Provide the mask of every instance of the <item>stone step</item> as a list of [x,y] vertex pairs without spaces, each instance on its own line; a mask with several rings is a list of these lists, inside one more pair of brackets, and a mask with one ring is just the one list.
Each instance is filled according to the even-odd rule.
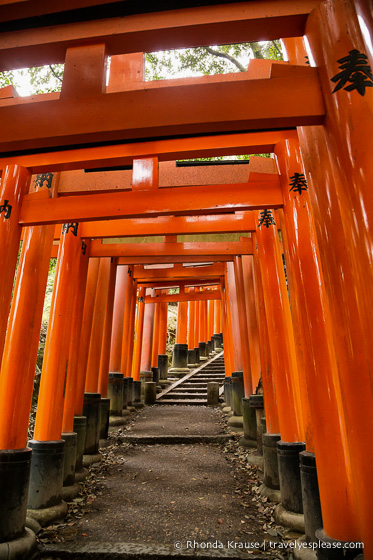
[[206,392],[194,393],[186,393],[172,392],[165,394],[162,398],[162,399],[166,399],[171,398],[171,399],[182,398],[194,399],[203,398],[207,398],[207,390]]
[[198,392],[202,392],[200,391],[204,389],[204,386],[190,387],[189,385],[187,386],[180,385],[174,390],[177,392],[182,392],[180,391],[187,392],[194,392],[192,393]]
[[157,400],[157,404],[178,405],[206,405],[207,403],[207,399],[175,399],[171,400],[171,399],[162,398]]

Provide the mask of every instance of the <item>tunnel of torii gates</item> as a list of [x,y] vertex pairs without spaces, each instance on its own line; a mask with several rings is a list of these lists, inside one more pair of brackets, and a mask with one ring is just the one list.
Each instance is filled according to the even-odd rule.
[[[372,500],[373,495],[372,294],[372,85],[372,4],[367,0],[256,0],[248,2],[184,2],[182,7],[159,11],[145,1],[136,8],[133,3],[93,0],[18,2],[9,0],[0,6],[0,71],[65,62],[61,92],[19,98],[11,85],[0,90],[0,308],[0,477],[1,492],[0,547],[23,540],[27,506],[35,511],[59,503],[62,481],[59,459],[101,399],[107,403],[108,383],[122,374],[138,399],[140,376],[158,365],[165,370],[168,301],[179,302],[174,370],[187,368],[212,339],[220,348],[223,334],[226,377],[243,370],[245,399],[256,392],[261,377],[268,437],[280,455],[297,456],[310,470],[316,459],[323,528],[315,532],[318,540],[333,547],[317,551],[320,558],[354,558],[358,550],[337,548],[339,542],[364,541],[364,558],[373,559]],[[282,38],[288,61],[251,60],[247,72],[151,82],[143,81],[143,51],[278,39]],[[33,439],[26,443],[40,328],[50,258],[58,256]],[[270,153],[272,159],[253,158],[249,165],[181,166],[173,162],[202,157]],[[112,58],[107,86],[106,81],[108,56]],[[22,248],[15,279],[16,267],[21,238]],[[96,452],[94,443],[84,453]]]

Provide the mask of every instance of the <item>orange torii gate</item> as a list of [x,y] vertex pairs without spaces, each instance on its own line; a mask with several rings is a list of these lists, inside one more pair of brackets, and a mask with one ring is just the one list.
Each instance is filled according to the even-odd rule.
[[[159,214],[177,213],[176,193],[170,213],[159,193],[149,190],[149,182],[142,193],[115,193],[114,202],[105,194],[58,198],[58,192],[27,194],[31,174],[112,164],[131,163],[131,157],[158,157],[158,147],[169,159],[174,142],[177,154],[183,140],[188,153],[228,151],[240,154],[239,138],[244,131],[271,136],[273,128],[291,129],[272,146],[280,172],[277,205],[263,192],[249,207],[245,189],[236,188],[237,205],[263,211],[255,217],[256,232],[253,237],[256,308],[261,310],[260,341],[269,442],[280,429],[285,442],[280,445],[281,457],[291,448],[297,460],[305,438],[308,455],[300,455],[305,464],[317,457],[324,531],[316,533],[322,542],[340,546],[341,541],[363,540],[367,559],[373,551],[370,512],[372,450],[365,442],[372,437],[371,351],[371,193],[372,87],[371,18],[365,2],[356,0],[242,2],[142,14],[117,14],[101,19],[111,0],[58,3],[53,0],[47,3],[11,2],[0,7],[0,69],[66,61],[62,91],[25,100],[13,96],[13,91],[3,91],[0,100],[1,159],[2,175],[0,191],[0,283],[1,329],[5,334],[22,225],[26,227],[14,301],[24,302],[23,316],[12,306],[0,378],[0,447],[23,466],[25,486],[30,452],[25,448],[36,332],[28,326],[39,322],[55,223],[111,218],[143,216],[140,198],[147,198]],[[109,267],[97,258],[89,259],[89,239],[82,253],[80,232],[67,227],[62,234],[51,320],[35,435],[46,449],[61,432],[62,425],[71,425],[72,407],[63,412],[63,368],[54,355],[64,361],[77,354],[73,341],[68,349],[64,327],[72,313],[75,325],[90,325],[95,312],[105,307],[97,286],[112,286]],[[280,38],[286,39],[290,64],[262,63],[240,76],[208,77],[153,84],[130,84],[125,91],[105,86],[106,56],[162,48]],[[225,272],[221,285],[223,319],[231,336],[235,318],[244,328],[244,314],[231,303],[235,297],[243,309],[245,286],[244,263],[238,255],[234,263],[220,264]],[[24,529],[24,508],[10,529],[1,523],[0,542],[16,540]],[[137,280],[130,279],[125,299],[131,302],[126,343],[131,349]],[[279,220],[289,276],[290,311],[277,231]],[[260,137],[250,136],[242,149],[244,154],[259,148]],[[237,135],[219,148],[210,137]],[[240,358],[246,370],[252,357],[229,355],[230,363]],[[216,212],[209,192],[202,212]],[[75,376],[79,388],[86,380],[83,366]],[[305,34],[310,67],[304,66],[306,52],[300,38]],[[13,521],[11,504],[6,504],[4,519]],[[22,372],[24,392],[21,399],[16,390]],[[34,15],[42,18],[39,28],[31,28]],[[29,342],[30,348],[27,365],[21,356]],[[83,6],[85,15],[72,22],[78,8]],[[67,294],[77,293],[74,310]],[[94,4],[98,10],[95,21],[89,17]],[[82,413],[81,402],[76,402],[75,415]],[[193,213],[200,211],[192,201],[188,209]],[[64,15],[70,10],[67,18],[52,20],[53,15]],[[202,134],[198,141],[182,137]],[[293,143],[296,126],[300,143]],[[330,431],[323,435],[330,416]],[[363,422],[367,438],[360,436]],[[170,189],[159,189],[166,198]],[[275,217],[270,211],[282,207]],[[61,442],[54,450],[61,454]],[[131,113],[122,110],[131,104]],[[21,409],[17,419],[12,412]],[[262,145],[270,142],[262,136]]]

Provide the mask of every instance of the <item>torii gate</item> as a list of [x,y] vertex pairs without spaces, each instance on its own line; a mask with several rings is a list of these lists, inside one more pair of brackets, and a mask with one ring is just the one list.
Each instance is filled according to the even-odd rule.
[[[137,193],[122,193],[114,200],[130,201],[133,207],[116,209],[105,194],[81,196],[87,202],[108,203],[108,213],[88,208],[78,195],[69,214],[69,199],[44,199],[44,193],[27,195],[30,173],[82,168],[88,160],[90,167],[134,157],[157,157],[157,142],[177,143],[185,136],[268,131],[274,128],[297,130],[302,150],[289,136],[274,146],[280,173],[282,200],[267,209],[284,207],[279,214],[289,275],[293,317],[289,311],[285,279],[280,275],[281,255],[273,216],[261,216],[263,228],[256,227],[253,246],[258,305],[265,313],[270,358],[276,389],[276,400],[265,394],[270,436],[279,428],[283,439],[296,447],[305,437],[309,449],[316,452],[325,533],[317,534],[325,542],[364,540],[367,559],[372,555],[371,509],[372,481],[371,473],[372,451],[365,443],[373,436],[371,378],[372,291],[371,242],[372,197],[371,192],[372,160],[369,149],[372,139],[371,17],[364,0],[335,0],[292,2],[241,2],[142,14],[119,14],[111,0],[58,3],[54,0],[47,3],[10,2],[0,8],[0,69],[66,61],[62,92],[23,100],[7,90],[0,101],[0,148],[3,152],[0,197],[0,305],[6,323],[22,225],[30,225],[24,237],[25,250],[21,262],[30,275],[31,261],[45,272],[35,278],[34,304],[40,311],[42,286],[55,227],[31,225],[133,215],[136,210],[143,214]],[[150,49],[279,38],[283,37],[291,64],[263,64],[259,73],[235,76],[211,77],[144,85],[105,93],[105,56]],[[0,434],[0,446],[25,465],[25,485],[30,452],[25,449],[29,404],[27,396],[21,408],[15,406],[19,374],[9,375],[12,351],[23,349],[25,332],[19,329],[19,318],[13,306],[0,378]],[[46,385],[42,387],[35,437],[46,443],[61,437],[64,368],[50,376],[50,363],[68,348],[62,321],[57,321],[51,334],[43,384],[54,385],[56,398],[46,403]],[[65,257],[58,270],[59,285],[66,291],[63,299],[57,297],[53,318],[68,312],[71,284],[66,265],[79,262],[79,279],[85,278],[89,254],[81,255],[80,238],[68,229],[61,244]],[[304,361],[309,397],[299,387],[297,357],[291,344],[294,317],[298,317],[300,347],[310,359]],[[24,521],[21,514],[11,527],[1,527],[0,539],[6,542],[22,534]],[[35,317],[18,279],[16,294],[25,304],[25,319]],[[29,397],[33,371],[23,369],[25,392]],[[147,194],[160,213],[168,212],[155,193]],[[234,263],[239,294],[243,289],[239,261]],[[305,66],[305,53],[300,36],[306,35],[310,67]],[[40,28],[31,28],[29,18],[39,16]],[[112,18],[99,19],[110,6]],[[275,349],[273,340],[280,332],[281,342]],[[37,341],[34,331],[29,341],[33,349]],[[331,435],[323,435],[326,417]],[[264,197],[254,208],[266,209]],[[312,412],[312,425],[307,421],[307,406]],[[146,154],[132,154],[141,145]],[[3,519],[12,520],[10,506]],[[202,149],[196,143],[189,153]],[[192,200],[189,211],[198,211]],[[12,414],[13,408],[20,413],[16,420]],[[361,438],[362,421],[367,435]],[[206,202],[203,211],[213,210]],[[97,18],[90,22],[93,8]],[[82,302],[76,306],[82,316]],[[313,437],[307,428],[315,426]],[[131,114],[122,110],[131,105]]]

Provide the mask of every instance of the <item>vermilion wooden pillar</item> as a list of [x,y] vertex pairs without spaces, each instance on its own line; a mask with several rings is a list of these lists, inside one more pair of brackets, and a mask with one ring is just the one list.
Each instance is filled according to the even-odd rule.
[[87,366],[85,388],[85,392],[92,393],[96,393],[98,388],[101,352],[104,325],[107,301],[111,267],[111,261],[110,257],[100,258],[96,294],[91,329],[91,333]]
[[129,326],[129,334],[127,344],[127,367],[126,376],[131,378],[132,372],[132,367],[134,346],[135,328],[136,315],[137,303],[137,281],[133,281],[132,286],[131,312]]
[[140,287],[139,292],[137,310],[134,346],[132,368],[132,378],[136,381],[140,381],[140,370],[141,352],[143,333],[144,320],[145,306],[145,287]]
[[222,303],[215,299],[214,304],[214,325],[213,334],[220,334],[221,330],[221,304]]
[[[292,276],[290,288],[301,311],[300,316],[301,341],[305,354],[307,386],[312,417],[314,441],[324,528],[329,536],[351,540],[359,539],[356,530],[356,511],[350,461],[345,445],[346,433],[336,357],[333,342],[333,330],[326,295],[308,189],[296,191],[290,185],[295,174],[304,175],[298,141],[288,140],[275,145],[275,150],[284,200],[282,233],[286,234],[287,242],[283,244],[287,250],[288,274]],[[329,428],[325,433],[326,422]]]
[[[194,338],[195,344],[195,348],[199,348],[200,330],[200,303],[199,301],[195,301],[195,313],[194,317],[195,323],[194,329],[195,333]],[[200,291],[196,287],[195,292]]]
[[31,175],[28,170],[16,165],[5,166],[2,176],[0,186],[0,287],[0,361],[2,355],[6,332],[14,278],[22,229],[18,223],[23,195],[27,193],[29,187]]
[[194,350],[195,346],[195,302],[193,301],[189,301],[188,304],[188,349],[190,350]]
[[0,449],[6,450],[15,449],[21,449],[26,447],[32,397],[42,314],[55,227],[55,225],[26,228],[23,240],[22,248],[14,291],[0,374],[0,401],[2,405],[0,409]]
[[227,307],[228,305],[227,301],[225,284],[224,280],[221,280],[221,291],[222,295],[221,304],[221,315],[223,318],[223,325],[224,347],[224,352],[225,374],[226,377],[230,376],[234,370],[232,363],[232,359],[231,336],[231,332],[229,332],[228,311]]
[[200,327],[199,338],[199,342],[203,342],[206,343],[207,341],[207,302],[205,301],[200,301],[199,304],[199,321]]
[[82,320],[81,327],[78,361],[77,382],[75,400],[75,416],[82,416],[83,407],[85,380],[89,348],[91,329],[94,307],[99,267],[99,258],[89,258],[86,288],[84,298],[83,316]]
[[239,325],[241,347],[242,363],[243,375],[244,379],[245,397],[249,397],[253,392],[253,388],[251,376],[250,355],[248,331],[247,323],[246,310],[245,296],[242,265],[241,256],[235,256],[234,260],[235,282],[236,286],[237,306]]
[[123,326],[121,348],[121,359],[120,372],[125,376],[127,376],[129,356],[129,341],[131,337],[131,325],[132,321],[131,317],[132,309],[133,285],[133,266],[128,266],[126,271],[127,278],[126,282],[126,286],[124,308],[124,313]]
[[252,382],[254,393],[259,382],[261,374],[260,348],[259,339],[259,331],[257,313],[255,301],[253,262],[253,256],[243,255],[241,259],[242,261],[243,277],[245,293],[246,315],[247,320],[250,354],[250,362]]
[[[276,225],[270,224],[266,227],[263,223],[259,228],[257,224],[256,234],[267,321],[272,365],[275,381],[278,409],[282,440],[288,442],[303,442],[305,436],[302,412],[302,407],[293,335],[292,322],[278,235]],[[256,219],[258,225],[259,217],[257,212]]]
[[[353,477],[356,496],[360,537],[365,543],[364,556],[373,556],[373,538],[371,527],[369,496],[373,491],[373,482],[370,473],[370,465],[373,458],[373,448],[365,443],[373,437],[371,364],[372,354],[370,349],[372,296],[371,285],[372,268],[370,259],[372,202],[369,177],[371,166],[368,155],[372,140],[371,118],[372,112],[372,87],[367,88],[363,97],[355,88],[349,91],[343,88],[333,92],[338,83],[331,81],[341,70],[338,61],[356,49],[371,60],[363,35],[371,41],[372,29],[366,29],[362,35],[352,2],[341,3],[337,0],[331,7],[329,2],[313,12],[307,27],[307,34],[311,63],[320,67],[320,76],[327,112],[324,127],[299,128],[298,132],[309,189],[332,324],[347,431],[347,440],[353,473],[359,473]],[[364,422],[364,437],[359,425]],[[325,45],[324,34],[329,39]],[[347,87],[354,84],[346,82]]]
[[[167,335],[167,331],[168,309],[168,303],[159,303],[160,307],[159,336],[158,355],[166,355]],[[162,293],[166,293],[168,292],[162,289]]]
[[210,299],[207,303],[207,340],[210,341],[214,335],[214,300]]
[[160,310],[160,305],[159,303],[155,303],[154,321],[153,330],[152,354],[152,364],[151,362],[152,367],[157,367],[158,365],[158,358],[159,336],[159,332]]
[[128,270],[128,266],[119,266],[117,270],[114,305],[112,331],[109,368],[111,372],[121,372],[121,359],[123,344],[123,333],[125,314],[125,308],[127,288]]
[[[74,415],[80,415],[82,411],[84,388],[84,379],[80,380],[78,374],[78,365],[80,350],[80,342],[86,289],[89,259],[89,249],[90,241],[83,241],[78,261],[77,272],[77,284],[74,299],[68,361],[68,368],[64,403],[63,422],[62,433],[73,432]],[[79,410],[76,412],[77,400],[79,400]],[[77,399],[78,394],[81,396]]]
[[253,255],[255,279],[254,287],[256,307],[258,311],[259,336],[260,344],[260,352],[262,368],[262,379],[264,399],[266,415],[266,425],[267,433],[272,434],[276,434],[280,433],[280,427],[275,387],[275,381],[272,369],[266,312],[264,301],[263,287],[259,262],[258,248],[255,233],[252,234],[253,242]]
[[[151,370],[152,348],[153,340],[154,320],[155,308],[155,303],[149,303],[145,305],[143,334],[140,371],[148,372],[152,371]],[[150,289],[146,289],[146,295],[150,295],[154,296],[156,290]]]
[[243,371],[243,364],[241,346],[240,330],[238,312],[238,308],[235,276],[234,271],[234,263],[227,263],[226,268],[227,268],[226,277],[226,292],[228,312],[228,321],[231,335],[231,347],[233,351],[232,353],[231,362],[234,371]]
[[102,397],[107,397],[109,373],[110,352],[113,317],[114,300],[117,266],[117,259],[111,259],[108,292],[105,315],[100,361],[99,380],[97,392],[101,394]]
[[176,343],[181,344],[187,344],[187,337],[188,315],[188,302],[179,302],[178,305],[177,329],[176,334]]
[[70,337],[70,327],[72,320],[73,302],[77,280],[77,266],[81,243],[79,232],[79,226],[76,234],[73,229],[74,224],[64,224],[62,231],[58,254],[56,272],[46,341],[36,417],[34,435],[35,441],[56,441],[61,439],[64,398],[64,390],[67,371]]

